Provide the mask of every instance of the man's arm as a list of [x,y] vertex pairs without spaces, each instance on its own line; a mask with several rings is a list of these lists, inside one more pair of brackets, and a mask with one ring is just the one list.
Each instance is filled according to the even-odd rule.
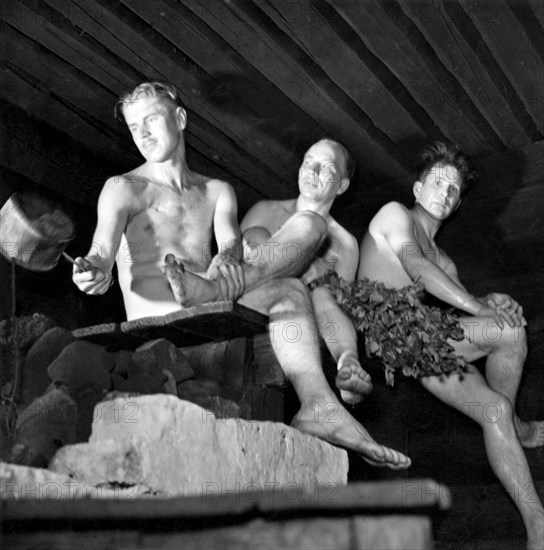
[[237,219],[237,200],[234,191],[228,183],[221,182],[221,188],[217,200],[214,213],[214,231],[219,254],[221,254],[232,260],[239,262],[241,258],[241,234]]
[[217,182],[220,186],[214,211],[214,232],[218,249],[218,253],[212,259],[207,271],[207,278],[214,279],[224,278],[226,282],[226,294],[225,299],[236,301],[245,289],[244,271],[240,263],[242,255],[241,236],[240,230],[237,220],[237,201],[234,191],[230,185],[224,182]]
[[[523,307],[507,294],[492,292],[483,297],[476,298],[482,303],[485,304],[494,310],[502,317],[503,317],[510,326],[524,326],[527,324],[523,314]],[[453,261],[444,253],[441,251],[441,263],[443,263],[445,272],[461,287],[466,290],[459,278],[457,269]]]
[[408,210],[401,204],[393,202],[383,207],[370,223],[369,230],[374,237],[378,236],[384,238],[391,249],[398,257],[404,269],[413,281],[420,281],[424,286],[426,291],[445,302],[461,310],[474,315],[493,315],[491,308],[477,299],[435,263],[426,257],[414,234],[414,222]]
[[98,203],[98,220],[91,247],[85,258],[77,258],[73,270],[73,280],[80,290],[89,294],[104,294],[110,286],[112,278],[111,272],[119,246],[128,218],[128,214],[132,197],[128,190],[124,177],[115,177],[107,180],[100,195]]

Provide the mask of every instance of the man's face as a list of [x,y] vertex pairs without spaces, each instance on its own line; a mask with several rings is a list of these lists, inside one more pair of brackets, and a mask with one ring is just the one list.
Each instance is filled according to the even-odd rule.
[[454,167],[450,165],[436,164],[426,175],[423,181],[417,181],[414,185],[414,193],[416,197],[416,203],[418,203],[430,214],[439,219],[445,219],[451,215],[455,210],[460,202],[461,186],[461,179],[458,170]]
[[150,162],[162,162],[169,159],[178,146],[185,124],[185,111],[167,100],[159,97],[141,95],[135,102],[126,104],[124,108],[125,119],[134,141],[139,150],[146,160]]
[[306,153],[302,164],[299,170],[299,192],[305,197],[314,200],[326,201],[335,198],[337,194],[344,192],[349,184],[349,180],[344,177],[343,168],[344,159],[342,153],[338,148],[323,141],[320,141],[310,147]]

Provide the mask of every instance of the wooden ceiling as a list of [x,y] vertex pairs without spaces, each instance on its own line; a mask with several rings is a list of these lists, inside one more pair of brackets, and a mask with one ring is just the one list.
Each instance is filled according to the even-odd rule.
[[14,188],[29,187],[61,197],[78,220],[79,254],[87,246],[94,227],[94,210],[104,179],[134,167],[142,161],[123,123],[114,120],[113,107],[119,95],[143,81],[160,78],[172,81],[179,89],[189,115],[186,137],[190,167],[234,184],[242,213],[260,198],[285,198],[295,196],[297,171],[304,151],[319,138],[329,135],[343,142],[357,159],[358,169],[350,190],[336,208],[336,216],[359,238],[371,215],[386,201],[407,193],[400,185],[413,177],[415,152],[428,140],[447,137],[480,160],[508,151],[526,148],[544,139],[544,4],[539,0],[512,1],[500,0],[415,1],[335,0],[4,0],[0,6],[1,118],[3,200]]

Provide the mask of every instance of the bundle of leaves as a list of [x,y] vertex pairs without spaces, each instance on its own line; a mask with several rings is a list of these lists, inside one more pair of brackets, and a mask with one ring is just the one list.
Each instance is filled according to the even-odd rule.
[[463,339],[463,331],[457,319],[451,312],[422,304],[423,284],[415,284],[399,289],[386,288],[383,284],[366,279],[350,282],[343,279],[334,272],[330,272],[312,283],[312,287],[327,286],[342,309],[352,320],[364,336],[367,357],[376,356],[380,358],[385,368],[386,384],[394,385],[394,373],[400,369],[404,375],[417,378],[429,375],[448,374],[465,370],[467,365],[465,361],[454,354],[453,347],[447,342],[448,338],[459,341]]

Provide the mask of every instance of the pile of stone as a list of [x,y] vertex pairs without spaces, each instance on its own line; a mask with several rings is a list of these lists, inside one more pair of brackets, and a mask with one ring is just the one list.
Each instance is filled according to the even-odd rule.
[[191,401],[212,411],[219,417],[236,417],[240,415],[240,409],[236,403],[221,396],[221,389],[216,381],[195,378],[195,372],[183,352],[164,338],[148,342],[133,351],[108,352],[101,346],[74,338],[71,332],[58,326],[47,330],[32,346],[24,358],[21,400],[22,407],[16,424],[15,443],[9,462],[42,467],[46,466],[53,455],[61,446],[78,442],[87,441],[91,433],[95,406],[110,392],[119,392],[131,394],[149,394],[166,393]]
[[[238,418],[218,419],[212,412],[172,395],[125,396],[118,395],[96,404],[90,442],[62,446],[53,456],[48,470],[0,463],[0,499],[33,499],[52,500],[78,498],[100,498],[129,499],[145,496],[168,497],[194,495],[221,497],[235,494],[240,498],[250,498],[279,489],[294,492],[297,496],[325,487],[330,489],[347,483],[348,460],[346,451],[280,423],[247,421]],[[69,398],[61,392],[66,404],[65,412],[70,410]]]

